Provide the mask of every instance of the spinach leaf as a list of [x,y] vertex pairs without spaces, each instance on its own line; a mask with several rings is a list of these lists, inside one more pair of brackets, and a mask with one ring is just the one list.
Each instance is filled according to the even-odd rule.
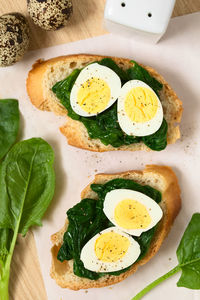
[[167,144],[167,135],[168,125],[165,119],[163,119],[161,126],[158,131],[153,134],[152,134],[148,136],[142,137],[142,140],[146,146],[153,150],[160,151],[166,148]]
[[154,281],[146,287],[134,297],[133,296],[132,300],[140,300],[145,295],[152,289],[156,286],[176,273],[182,270],[182,274],[177,284],[178,287],[185,287],[191,289],[200,289],[200,213],[194,213],[186,229],[178,247],[177,251],[177,255],[179,264],[167,273],[162,276]]
[[25,235],[30,227],[31,226],[35,225],[42,226],[41,219],[53,197],[55,184],[55,177],[53,168],[54,154],[50,146],[43,140],[39,138],[35,138],[17,143],[8,153],[0,166],[0,237],[0,299],[5,300],[9,299],[8,292],[8,286],[10,269],[10,265],[18,233]]
[[103,144],[106,145],[111,145],[114,147],[118,147],[122,145],[127,145],[140,142],[141,138],[140,137],[130,136],[126,135],[121,129],[118,122],[117,115],[117,105],[115,102],[110,108],[96,116],[96,117],[87,118],[85,117],[81,117],[81,120],[87,129],[90,138],[95,139],[100,139]]
[[182,274],[177,284],[180,287],[186,287],[192,289],[200,289],[200,214],[197,213],[193,215],[191,220],[182,238],[177,250],[177,255],[178,259],[182,272]]
[[131,80],[140,80],[146,83],[147,84],[158,94],[158,91],[162,89],[163,85],[153,77],[150,75],[148,71],[134,61],[133,60],[131,61],[134,65],[134,66],[128,69],[127,72],[130,81]]
[[[131,267],[115,272],[109,273],[98,273],[90,271],[84,268],[84,266],[80,258],[81,251],[84,245],[95,235],[101,231],[112,226],[114,226],[105,215],[103,211],[103,205],[106,194],[110,191],[116,189],[132,189],[141,192],[150,197],[158,203],[161,201],[161,193],[149,186],[143,186],[131,180],[117,178],[104,184],[92,184],[91,189],[98,194],[98,200],[90,199],[84,199],[66,212],[69,221],[69,225],[63,237],[63,244],[59,250],[57,258],[61,261],[74,259],[74,274],[80,277],[83,277],[95,280],[108,274],[117,276],[126,271]],[[136,238],[141,248],[141,254],[138,260],[142,258],[147,252],[156,229],[152,228],[151,230],[143,233],[140,237]]]
[[69,117],[75,120],[80,120],[81,118],[81,116],[80,116],[74,112],[71,106],[70,101],[70,96],[71,90],[81,70],[75,69],[67,78],[63,80],[58,82],[53,86],[52,90],[56,95],[57,97],[66,109],[67,109]]
[[[130,136],[124,133],[120,127],[118,122],[117,111],[117,104],[116,102],[109,108],[96,116],[90,117],[84,117],[80,116],[74,112],[70,104],[70,96],[71,90],[81,70],[76,69],[65,79],[57,83],[53,86],[52,90],[63,105],[68,111],[68,116],[73,119],[82,122],[85,126],[91,139],[100,139],[104,145],[111,145],[114,147],[119,147],[123,145],[128,145],[141,142],[142,140],[150,149],[158,151],[163,150],[167,144],[167,139],[166,135],[167,131],[167,123],[164,119],[161,127],[157,132],[149,136],[142,138],[140,137]],[[143,68],[134,61],[134,66],[127,70],[127,72],[122,70],[111,58],[105,58],[98,62],[100,64],[108,67],[118,74],[122,81],[124,83],[132,79],[136,79],[141,80],[145,82],[155,90],[153,91],[157,92],[162,88],[162,84],[160,83],[154,78]]]
[[126,82],[130,80],[128,75],[126,71],[125,71],[121,68],[110,58],[103,58],[102,60],[97,62],[98,63],[101,65],[105,66],[111,69],[119,76],[122,81],[122,82]]
[[20,118],[18,106],[18,101],[14,99],[1,99],[0,102],[0,161],[8,151],[15,141],[17,136],[19,125],[19,120]]

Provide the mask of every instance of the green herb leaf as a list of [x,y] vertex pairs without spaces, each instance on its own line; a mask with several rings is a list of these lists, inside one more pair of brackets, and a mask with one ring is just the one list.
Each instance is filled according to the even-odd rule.
[[183,287],[194,289],[200,289],[200,214],[197,213],[193,215],[191,220],[182,238],[177,251],[177,255],[180,267],[181,265],[182,274],[176,286]]
[[35,138],[17,143],[8,153],[0,166],[0,252],[0,300],[9,300],[8,291],[8,286],[10,270],[10,265],[17,237],[18,233],[26,234],[30,226],[36,225],[41,226],[41,219],[53,197],[55,184],[55,179],[53,167],[54,155],[53,151],[49,145],[43,140],[39,138]]
[[[105,215],[103,211],[103,205],[106,194],[113,189],[122,189],[124,188],[139,191],[149,196],[158,203],[161,201],[161,193],[149,186],[143,186],[131,180],[121,179],[114,179],[102,185],[100,184],[92,184],[91,189],[98,194],[98,200],[90,199],[84,199],[73,207],[68,210],[67,214],[69,222],[68,228],[64,235],[63,244],[59,250],[57,258],[61,261],[74,259],[74,274],[80,277],[83,277],[95,280],[108,274],[117,276],[126,271],[130,268],[128,268],[115,272],[109,273],[98,273],[90,271],[84,268],[84,266],[80,258],[81,251],[84,245],[95,235],[101,231],[112,226],[113,225]],[[156,228],[155,227],[143,233],[137,240],[141,248],[141,254],[138,260],[142,258],[147,252],[155,232]]]
[[18,101],[14,99],[1,99],[0,102],[0,161],[8,151],[12,145],[13,145],[16,140],[19,127],[19,122],[20,116],[18,106]]
[[[96,116],[92,117],[84,117],[80,116],[74,112],[70,104],[70,96],[71,90],[81,70],[76,69],[65,79],[57,83],[53,86],[52,90],[63,105],[67,109],[69,117],[75,120],[82,122],[85,126],[91,139],[100,139],[104,145],[111,145],[114,147],[119,147],[123,145],[128,145],[141,142],[142,141],[150,148],[153,150],[159,151],[165,148],[167,144],[167,123],[164,119],[163,123],[158,131],[150,136],[144,138],[132,136],[125,134],[120,127],[118,122],[117,111],[117,104],[116,102],[109,108]],[[154,78],[143,68],[136,63],[126,72],[119,67],[111,58],[105,58],[97,63],[108,67],[118,74],[121,79],[122,83],[124,83],[132,79],[136,79],[141,80],[145,82],[153,89],[157,92],[162,88],[162,84],[160,83]]]

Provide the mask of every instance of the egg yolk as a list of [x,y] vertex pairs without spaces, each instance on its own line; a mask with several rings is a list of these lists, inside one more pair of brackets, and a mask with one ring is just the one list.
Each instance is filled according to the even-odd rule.
[[123,228],[128,229],[138,229],[147,228],[151,222],[151,218],[146,207],[144,205],[137,201],[132,199],[125,199],[121,201],[120,201],[115,208],[114,215],[115,220],[118,225]]
[[139,87],[137,87],[130,90],[125,99],[125,111],[131,121],[138,123],[143,123],[148,121],[152,119],[155,115],[157,111],[158,107],[158,100],[154,92],[147,88]]
[[115,262],[121,259],[126,253],[130,245],[130,242],[128,238],[112,231],[110,232],[104,233],[100,235],[100,237],[96,239],[95,246],[95,253],[98,259],[104,262]]
[[100,78],[92,77],[86,81],[82,84],[80,89],[79,89],[77,97],[77,102],[81,107],[86,112],[91,114],[98,113],[104,110],[107,106],[110,100],[111,96],[111,92],[110,88],[106,82]]

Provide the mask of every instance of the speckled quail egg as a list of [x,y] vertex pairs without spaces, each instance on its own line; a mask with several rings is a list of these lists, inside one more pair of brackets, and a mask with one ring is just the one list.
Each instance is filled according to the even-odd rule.
[[64,27],[67,23],[72,14],[73,10],[73,8],[71,0],[27,0],[27,5],[28,11],[34,23],[43,29],[48,30],[56,30],[61,28]]
[[9,14],[5,14],[0,17],[0,66],[3,67],[9,66],[15,63],[21,59],[27,50],[29,45],[29,29],[28,24],[25,18],[22,14],[18,13],[11,13]]

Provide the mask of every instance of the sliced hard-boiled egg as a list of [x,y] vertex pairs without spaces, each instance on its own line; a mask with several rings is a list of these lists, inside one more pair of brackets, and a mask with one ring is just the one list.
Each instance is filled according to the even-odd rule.
[[162,123],[163,119],[163,111],[161,103],[158,97],[154,91],[145,83],[141,81],[137,80],[131,80],[126,83],[121,89],[120,94],[118,100],[118,118],[119,124],[121,128],[126,134],[136,136],[147,136],[156,132],[160,127]]
[[111,191],[107,193],[105,198],[103,211],[109,220],[116,226],[121,230],[131,235],[136,236],[140,236],[143,232],[147,231],[156,225],[161,219],[163,214],[162,210],[158,204],[152,199],[146,195],[142,193],[136,191],[125,189],[117,189]]
[[112,272],[121,270],[126,268],[133,264],[136,261],[140,254],[140,246],[132,237],[115,227],[111,227],[104,230],[97,234],[91,239],[90,239],[82,249],[80,258],[82,261],[86,269],[97,272]]
[[73,110],[79,115],[87,117],[94,116],[102,112],[111,106],[117,99],[119,95],[121,87],[121,81],[118,75],[108,67],[99,65],[98,63],[93,63],[84,68],[80,73],[75,82],[71,91],[70,98],[70,102]]

